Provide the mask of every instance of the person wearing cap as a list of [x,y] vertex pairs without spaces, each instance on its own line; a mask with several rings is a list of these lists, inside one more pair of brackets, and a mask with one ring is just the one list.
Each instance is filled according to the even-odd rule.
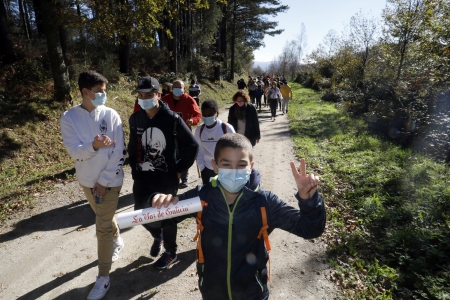
[[289,102],[292,97],[292,90],[290,86],[288,85],[286,80],[285,79],[282,83],[280,90],[282,97],[282,114],[287,113],[288,113],[288,110]]
[[126,154],[123,130],[121,119],[116,111],[104,105],[107,100],[106,87],[108,80],[102,75],[94,71],[86,71],[79,74],[78,85],[83,100],[80,104],[63,113],[60,120],[61,132],[64,144],[69,154],[75,161],[76,177],[95,215],[95,223],[97,242],[98,268],[98,275],[94,286],[87,297],[88,300],[102,299],[110,288],[110,280],[109,273],[111,269],[112,262],[118,259],[119,253],[125,245],[120,235],[120,231],[114,217],[117,207],[124,176],[122,168]]
[[[162,98],[162,101],[168,104],[169,108],[180,115],[190,129],[194,126],[198,124],[202,118],[202,116],[198,106],[196,102],[189,94],[185,93],[185,87],[184,82],[180,80],[176,80],[172,86],[172,92]],[[188,187],[188,169],[181,173],[181,182],[178,187],[182,189]]]
[[[156,79],[151,77],[145,77],[140,80],[138,86],[131,94],[138,94],[138,102],[141,108],[129,117],[130,133],[128,147],[129,159],[133,181],[133,193],[135,202],[134,209],[137,210],[150,207],[149,198],[154,192],[164,190],[168,194],[177,195],[178,185],[180,175],[191,167],[195,160],[199,146],[189,128],[179,115],[171,110],[165,102],[161,101],[160,85]],[[158,269],[164,269],[176,261],[177,243],[176,245],[177,225],[172,225],[162,228],[163,222],[156,222],[142,225],[151,233],[154,240],[150,250],[150,256],[157,257],[164,245],[165,251],[153,265]]]

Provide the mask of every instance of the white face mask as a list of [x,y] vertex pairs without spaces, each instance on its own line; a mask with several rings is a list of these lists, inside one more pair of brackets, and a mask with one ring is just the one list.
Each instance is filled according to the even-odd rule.
[[158,100],[156,98],[148,99],[139,99],[138,97],[138,103],[141,107],[141,108],[145,110],[149,110],[155,107]]
[[107,100],[107,97],[106,92],[102,93],[93,93],[93,92],[89,90],[89,91],[95,95],[95,96],[94,100],[91,100],[93,105],[96,107],[100,106],[105,104]]
[[226,189],[229,193],[236,193],[240,191],[250,179],[251,169],[228,169],[218,168],[218,179],[222,187]]

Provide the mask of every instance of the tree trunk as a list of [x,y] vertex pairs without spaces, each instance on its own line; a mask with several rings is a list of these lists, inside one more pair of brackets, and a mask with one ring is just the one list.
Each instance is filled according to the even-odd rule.
[[229,80],[230,82],[234,82],[235,62],[235,51],[236,31],[236,13],[237,5],[235,0],[234,3],[232,18],[231,38],[231,46],[230,44],[231,52],[230,69]]
[[30,40],[29,30],[28,25],[26,21],[26,18],[25,13],[23,0],[18,0],[19,10],[20,15],[23,29],[25,36],[27,40]]
[[169,42],[170,62],[169,67],[171,72],[173,72],[176,74],[178,73],[177,66],[177,59],[178,55],[177,50],[177,25],[175,21],[171,19],[170,24],[170,30],[173,36],[173,37]]
[[129,72],[129,61],[131,49],[131,45],[129,37],[123,35],[119,43],[119,52],[120,68],[120,72],[126,74],[130,73]]
[[43,19],[42,12],[42,5],[40,0],[33,0],[33,4],[35,15],[35,20],[38,32],[38,34],[41,38],[44,34],[44,31],[42,23]]
[[54,81],[54,100],[61,102],[71,100],[70,91],[70,83],[67,68],[65,64],[60,41],[58,26],[55,21],[56,17],[56,3],[52,0],[41,0],[42,16],[42,28],[44,31],[47,43],[48,53]]
[[4,5],[4,1],[1,1],[0,6],[0,44],[2,45],[0,48],[0,57],[4,62],[9,61],[14,59],[15,55],[13,47],[13,45],[9,32],[9,27],[8,25],[6,9]]
[[29,38],[32,38],[32,32],[30,20],[30,16],[29,12],[28,7],[29,4],[26,2],[24,2],[24,6],[25,18],[28,30]]
[[400,46],[400,60],[397,72],[396,81],[398,81],[401,75],[401,73],[403,65],[405,54],[406,52],[407,42],[402,42]]
[[[82,23],[79,30],[79,35],[80,43],[81,45],[85,45],[85,41],[84,30],[83,31],[84,26],[83,21]],[[76,0],[76,2],[77,14],[80,19],[82,19],[81,13],[81,9],[80,5],[79,0]]]
[[67,32],[65,28],[61,25],[59,25],[58,28],[59,35],[61,47],[62,52],[64,60],[66,66],[69,66],[70,64],[68,60],[67,53]]
[[222,25],[220,31],[221,47],[220,51],[221,59],[223,63],[223,67],[225,71],[225,74],[228,70],[228,65],[227,67],[228,62],[227,51],[227,4],[221,4],[221,8],[223,16],[222,21],[221,20]]

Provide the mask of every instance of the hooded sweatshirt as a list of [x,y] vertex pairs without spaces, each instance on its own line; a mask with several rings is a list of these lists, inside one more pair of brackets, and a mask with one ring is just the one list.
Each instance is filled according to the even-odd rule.
[[[60,120],[61,132],[64,143],[70,155],[75,161],[76,175],[80,184],[91,189],[96,182],[106,187],[117,187],[122,185],[124,176],[122,167],[125,160],[126,152],[122,124],[120,117],[116,111],[103,105],[96,107],[93,111],[89,112],[79,105],[63,113]],[[113,146],[101,148],[95,151],[92,144],[96,135],[101,135],[106,134],[111,140],[116,142]]]
[[[170,188],[178,186],[178,180],[177,173],[181,173],[186,170],[194,163],[198,149],[198,144],[193,135],[185,123],[177,114],[170,110],[165,102],[159,101],[160,109],[153,118],[149,118],[144,109],[142,109],[132,114],[129,120],[130,128],[130,138],[128,146],[129,157],[133,180],[146,184],[155,184],[151,188],[161,187]],[[178,147],[177,155],[175,152],[175,139],[177,139]],[[176,137],[174,134],[174,128],[176,132]]]

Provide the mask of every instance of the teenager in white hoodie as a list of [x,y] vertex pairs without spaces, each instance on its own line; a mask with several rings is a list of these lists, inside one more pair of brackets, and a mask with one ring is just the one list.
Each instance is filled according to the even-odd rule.
[[89,203],[96,215],[96,231],[98,247],[98,264],[99,272],[94,286],[87,298],[89,300],[94,300],[103,298],[110,287],[109,274],[112,262],[116,260],[124,244],[114,217],[117,208],[119,195],[124,176],[122,166],[125,160],[126,152],[122,123],[120,117],[116,111],[104,105],[107,99],[106,92],[107,79],[99,73],[92,71],[86,71],[79,75],[78,83],[82,98],[82,103],[63,113],[61,117],[61,131],[64,143],[70,155],[75,161],[76,175],[79,182]]

